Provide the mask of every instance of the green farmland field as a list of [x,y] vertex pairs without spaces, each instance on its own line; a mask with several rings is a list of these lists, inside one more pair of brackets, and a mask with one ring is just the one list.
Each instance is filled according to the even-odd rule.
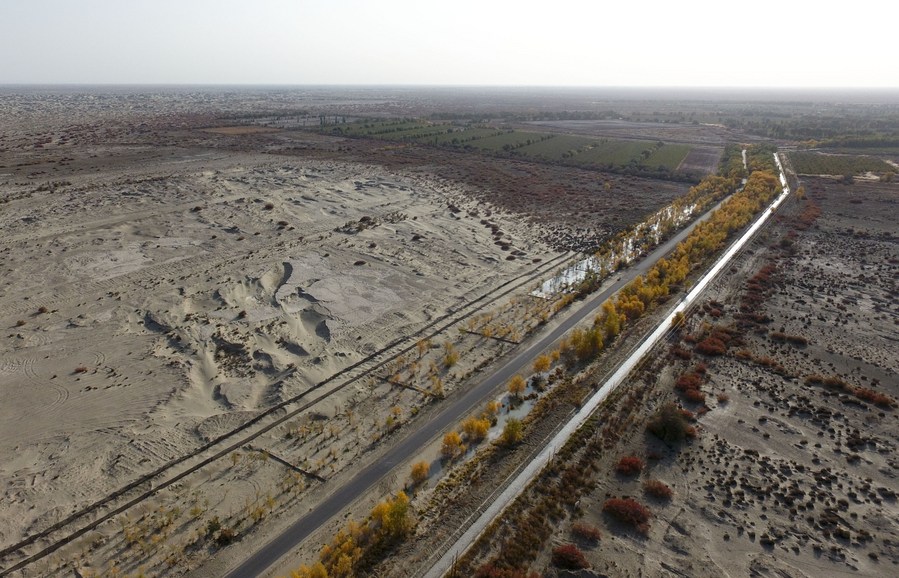
[[518,153],[527,156],[547,159],[556,161],[576,155],[579,150],[597,141],[589,137],[559,134],[552,138],[531,144],[518,149]]
[[403,119],[371,121],[332,126],[324,130],[333,134],[398,141],[413,141],[422,145],[476,149],[488,154],[511,155],[536,161],[553,162],[606,170],[623,170],[640,172],[658,176],[672,175],[691,149],[688,145],[675,144],[647,141],[617,140],[559,133],[512,130],[488,126],[459,125]]
[[882,160],[874,157],[853,155],[839,155],[823,154],[812,152],[790,152],[789,157],[797,173],[803,174],[852,175],[861,174],[869,171],[878,173],[894,171],[895,169]]

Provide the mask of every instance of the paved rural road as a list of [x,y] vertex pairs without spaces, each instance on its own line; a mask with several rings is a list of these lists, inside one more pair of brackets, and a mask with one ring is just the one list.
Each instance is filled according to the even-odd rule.
[[574,416],[545,446],[541,451],[505,489],[500,495],[491,502],[478,518],[471,523],[464,533],[425,574],[423,578],[440,578],[450,571],[457,558],[462,556],[481,534],[530,483],[552,459],[555,454],[613,391],[622,384],[640,360],[670,331],[672,322],[676,314],[684,311],[698,299],[708,284],[712,282],[737,253],[748,243],[790,193],[789,187],[779,159],[775,153],[774,159],[779,170],[783,191],[725,251],[705,274],[631,354],[628,358],[622,362],[611,376],[580,408]]
[[460,396],[450,400],[434,417],[425,422],[413,425],[414,429],[376,461],[358,472],[355,476],[259,550],[227,574],[225,578],[242,578],[260,576],[272,565],[334,516],[340,513],[359,497],[372,488],[395,467],[415,455],[436,436],[465,416],[515,374],[530,366],[533,359],[586,317],[594,314],[603,302],[638,275],[646,273],[657,260],[669,252],[699,223],[705,220],[720,203],[690,225],[651,252],[647,257],[623,271],[612,286],[588,299],[576,312],[555,327],[532,337],[520,346],[512,358],[496,371]]

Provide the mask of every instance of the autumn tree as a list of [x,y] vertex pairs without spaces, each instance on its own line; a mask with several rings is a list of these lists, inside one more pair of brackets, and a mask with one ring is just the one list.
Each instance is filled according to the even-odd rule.
[[526,387],[526,382],[524,378],[520,375],[515,374],[510,380],[507,387],[508,391],[512,396],[516,398],[520,398]]
[[399,491],[396,496],[376,505],[372,511],[370,517],[376,532],[389,540],[401,538],[407,535],[413,526],[410,514],[409,498],[403,491]]
[[603,324],[603,328],[607,339],[613,339],[620,333],[621,327],[621,320],[613,302],[609,300],[602,305],[604,319]]
[[444,459],[452,460],[461,455],[464,450],[461,437],[458,432],[453,431],[446,434],[443,439],[443,443],[441,449],[441,454]]
[[551,364],[551,360],[549,356],[545,355],[540,355],[534,360],[533,364],[533,368],[534,372],[538,373],[542,373],[546,371],[550,368]]
[[443,362],[444,366],[448,369],[454,366],[457,362],[459,358],[459,355],[454,346],[449,340],[444,343],[444,355]]
[[523,437],[523,423],[518,419],[510,417],[506,422],[500,437],[500,443],[506,447],[510,447],[520,442]]
[[487,402],[482,417],[489,420],[491,424],[495,423],[497,415],[498,415],[501,408],[501,404],[497,400],[492,400]]
[[491,425],[489,420],[475,417],[471,417],[463,421],[462,428],[467,440],[474,443],[479,442],[485,438]]
[[430,470],[430,465],[425,461],[420,461],[412,465],[411,472],[411,478],[413,485],[418,486],[425,482],[428,478]]

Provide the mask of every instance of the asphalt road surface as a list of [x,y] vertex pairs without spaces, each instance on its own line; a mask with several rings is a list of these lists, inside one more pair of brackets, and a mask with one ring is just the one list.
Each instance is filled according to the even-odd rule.
[[397,466],[415,455],[433,439],[468,414],[515,374],[530,366],[533,359],[585,318],[594,314],[602,303],[637,276],[645,273],[662,257],[668,253],[717,207],[720,203],[690,225],[655,249],[644,259],[622,271],[615,282],[601,293],[591,296],[577,311],[555,327],[534,335],[519,347],[508,362],[460,396],[451,399],[435,416],[423,423],[413,424],[413,429],[378,460],[359,471],[354,477],[307,513],[301,516],[280,534],[228,573],[225,578],[243,578],[260,576],[271,566],[329,520],[340,513],[377,484]]

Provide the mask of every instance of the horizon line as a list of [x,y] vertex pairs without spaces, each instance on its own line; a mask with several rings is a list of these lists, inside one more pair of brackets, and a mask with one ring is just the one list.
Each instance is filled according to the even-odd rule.
[[486,88],[509,89],[641,89],[655,90],[664,89],[701,90],[800,90],[817,91],[821,90],[870,91],[899,91],[899,85],[891,86],[829,86],[825,85],[803,86],[717,85],[603,85],[569,84],[499,84],[453,83],[440,84],[434,83],[291,83],[269,82],[0,82],[0,87],[95,87],[99,86],[118,87],[273,87],[312,88]]

